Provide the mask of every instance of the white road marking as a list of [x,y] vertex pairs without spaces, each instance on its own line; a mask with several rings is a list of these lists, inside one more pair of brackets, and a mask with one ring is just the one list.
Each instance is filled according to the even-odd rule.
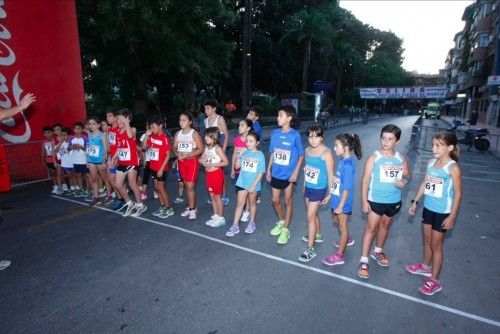
[[[336,274],[332,272],[317,268],[305,265],[301,263],[258,251],[209,236],[177,226],[142,217],[128,217],[177,230],[183,232],[221,244],[270,259],[284,263],[335,278],[357,285],[381,292],[410,301],[411,301],[464,317],[479,321],[488,324],[495,326],[500,327],[500,321],[493,320],[446,306],[418,298],[392,290],[364,282],[348,277]],[[89,206],[89,204],[58,196],[52,194],[52,197],[80,205]],[[99,207],[94,208],[118,214],[119,213],[107,208]]]

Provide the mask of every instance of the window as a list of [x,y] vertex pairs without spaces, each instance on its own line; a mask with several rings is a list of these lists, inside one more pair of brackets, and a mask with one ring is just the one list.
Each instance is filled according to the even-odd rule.
[[485,33],[483,33],[478,35],[477,35],[474,46],[474,50],[475,49],[479,47],[483,48],[488,46],[489,44],[489,35]]
[[489,14],[490,14],[492,10],[492,6],[491,2],[486,2],[482,4],[479,11],[479,18],[481,18],[485,17]]

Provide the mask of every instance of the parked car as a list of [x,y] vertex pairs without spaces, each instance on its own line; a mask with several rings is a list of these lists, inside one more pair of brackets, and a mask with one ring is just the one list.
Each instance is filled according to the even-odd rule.
[[432,103],[428,103],[427,107],[424,110],[424,117],[426,118],[430,118],[435,117],[433,118],[439,119],[441,115],[441,106],[438,104],[440,103],[430,102]]

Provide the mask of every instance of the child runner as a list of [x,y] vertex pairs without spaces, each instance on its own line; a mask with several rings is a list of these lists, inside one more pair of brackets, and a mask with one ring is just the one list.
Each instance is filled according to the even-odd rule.
[[330,189],[333,196],[331,207],[333,222],[337,225],[340,233],[340,240],[334,243],[334,246],[339,249],[321,261],[326,265],[331,266],[345,264],[345,248],[354,244],[354,240],[350,237],[348,224],[352,211],[353,197],[354,193],[356,169],[356,163],[352,155],[353,152],[358,160],[362,158],[360,138],[355,134],[348,134],[344,133],[336,136],[335,145],[335,152],[338,158],[337,162],[333,188]]
[[398,213],[401,208],[402,188],[407,185],[411,177],[411,173],[407,161],[395,148],[401,136],[401,129],[395,125],[389,124],[383,127],[380,134],[381,148],[369,157],[366,161],[362,180],[362,211],[368,215],[362,245],[362,255],[360,259],[359,277],[365,279],[369,278],[368,263],[368,257],[374,238],[376,238],[376,245],[370,256],[381,266],[389,266],[389,260],[382,250],[387,238],[392,217]]
[[[212,127],[217,127],[220,132],[220,143],[225,154],[229,141],[229,133],[225,119],[221,116],[217,114],[218,103],[216,99],[209,99],[204,103],[204,107],[205,113],[207,117],[204,121],[205,129]],[[226,194],[226,186],[224,182],[223,189],[222,200],[224,205],[228,205],[229,200]]]
[[48,126],[45,126],[42,131],[45,139],[43,141],[43,147],[41,151],[42,156],[42,160],[45,164],[47,168],[53,183],[53,188],[51,194],[55,194],[59,195],[63,193],[62,188],[58,186],[57,171],[54,162],[54,152],[55,142],[53,134],[52,128]]
[[72,194],[77,191],[78,191],[74,177],[74,173],[73,164],[70,154],[69,149],[69,143],[71,130],[68,128],[62,128],[60,132],[61,141],[55,146],[54,150],[60,158],[62,171],[63,172],[62,179],[66,175],[68,179],[70,186],[69,191],[71,192],[68,194]]
[[[107,136],[99,130],[99,122],[96,117],[91,117],[88,119],[89,135],[86,153],[87,151],[87,164],[90,174],[93,197],[92,201],[89,205],[96,205],[102,202],[99,196],[99,176],[102,180],[106,180],[107,176],[106,170],[107,168],[107,159],[109,147]],[[107,186],[106,189],[108,200],[111,196],[111,187]]]
[[210,127],[205,130],[205,147],[204,152],[200,158],[200,163],[206,167],[206,183],[210,196],[212,208],[214,213],[205,224],[211,227],[220,227],[225,225],[225,220],[223,214],[224,206],[221,199],[224,181],[224,174],[223,167],[228,165],[228,160],[220,144],[220,130],[216,127]]
[[117,137],[120,130],[118,123],[118,111],[114,109],[109,109],[106,114],[106,120],[110,127],[108,131],[109,154],[108,161],[108,181],[114,189],[116,197],[115,202],[113,206],[113,210],[117,211],[124,208],[125,202],[120,196],[119,192],[116,188],[115,182],[116,174],[116,160],[112,158],[114,158],[116,154],[117,150]]
[[105,205],[111,204],[113,201],[113,194],[114,188],[109,181],[109,175],[108,160],[110,160],[109,155],[109,131],[111,127],[110,126],[106,120],[102,120],[100,124],[100,128],[102,132],[106,138],[108,142],[108,149],[107,154],[105,158],[106,164],[106,170],[105,172],[106,178],[104,179],[103,180],[106,186],[106,189],[110,189],[111,190],[111,194],[106,196],[103,201]]
[[262,137],[262,128],[258,120],[262,114],[263,110],[262,107],[258,106],[251,106],[249,110],[247,117],[247,118],[251,120],[253,124],[253,131],[254,131],[258,134],[261,139]]
[[146,155],[149,159],[149,167],[151,171],[151,175],[154,181],[154,186],[159,198],[160,204],[160,208],[156,211],[152,213],[159,218],[167,218],[174,215],[174,211],[170,206],[170,202],[168,194],[165,187],[165,182],[167,178],[170,156],[170,143],[167,136],[163,131],[163,120],[161,116],[157,115],[152,117],[149,123],[149,129],[146,133],[145,142],[144,140],[143,148],[147,148]]
[[181,213],[181,217],[187,217],[192,220],[196,219],[196,200],[195,185],[198,177],[199,169],[199,156],[203,153],[204,147],[201,137],[192,127],[194,119],[192,114],[186,110],[180,113],[179,122],[180,129],[174,136],[173,149],[175,156],[176,154],[178,168],[180,175],[185,185],[188,202],[188,206],[185,211]]
[[[251,120],[247,119],[242,119],[239,123],[238,131],[239,135],[234,138],[234,146],[231,167],[231,179],[237,179],[240,172],[240,168],[235,168],[235,163],[246,149],[246,137],[249,132],[253,130]],[[250,217],[249,204],[247,200],[241,219],[242,222],[248,222]]]
[[239,233],[239,223],[242,213],[244,207],[249,201],[249,222],[244,232],[250,234],[255,231],[256,208],[256,202],[257,194],[261,188],[261,181],[266,168],[264,154],[258,148],[260,138],[258,134],[254,132],[249,132],[246,137],[246,151],[240,151],[239,156],[235,161],[234,167],[240,170],[236,184],[237,194],[237,203],[234,217],[233,224],[226,233],[226,236],[232,237]]
[[329,189],[332,189],[334,178],[333,172],[335,164],[332,153],[329,148],[324,145],[324,132],[322,126],[318,124],[313,124],[307,129],[308,139],[310,145],[305,151],[304,182],[304,200],[305,200],[308,234],[302,238],[308,245],[298,259],[300,262],[308,262],[316,256],[315,247],[315,242],[322,243],[323,239],[320,226],[321,224],[318,212],[320,205],[324,205],[329,203],[331,196]]
[[179,204],[184,202],[183,193],[184,195],[184,183],[178,167],[178,161],[176,158],[172,163],[172,168],[176,176],[176,178],[178,186],[178,196],[175,198],[174,203]]
[[[117,144],[117,151],[113,159],[118,165],[116,169],[115,183],[115,187],[122,198],[124,199],[125,203],[118,211],[126,207],[126,211],[122,214],[125,217],[129,216],[138,217],[148,208],[142,203],[140,190],[137,184],[137,169],[139,162],[136,140],[136,128],[130,126],[131,114],[128,109],[124,109],[119,112],[118,119],[119,131],[116,138]],[[125,186],[125,178],[126,176],[130,188],[133,192],[136,202],[135,204],[130,198],[127,190]]]
[[[57,183],[59,187],[63,186],[62,187],[63,192],[67,192],[68,188],[63,176],[64,176],[64,172],[61,166],[61,163],[60,156],[57,152],[55,155],[54,162],[55,168],[56,166]],[[55,123],[52,127],[52,128],[54,135],[54,142],[55,146],[59,144],[62,140],[62,136],[61,134],[62,128],[62,124],[58,123]]]
[[[270,155],[266,177],[267,181],[271,182],[272,192],[272,200],[275,211],[278,217],[278,221],[270,233],[274,236],[278,236],[277,244],[286,244],[290,236],[289,226],[291,222],[292,214],[292,187],[296,182],[300,168],[304,159],[304,152],[299,133],[291,127],[291,123],[295,117],[296,111],[292,105],[278,107],[278,113],[277,122],[281,129],[274,129],[271,136],[269,151]],[[280,196],[283,189],[285,193],[285,213],[284,215],[280,200]]]
[[84,125],[80,122],[76,122],[73,129],[74,133],[73,137],[70,139],[69,148],[70,154],[73,164],[75,182],[78,187],[79,191],[75,191],[74,197],[86,197],[91,195],[90,191],[83,188],[83,179],[88,172],[86,164],[87,164],[86,151],[87,141],[83,134]]
[[443,261],[443,246],[445,233],[454,227],[461,202],[461,171],[458,164],[459,150],[455,133],[438,133],[433,136],[432,143],[432,150],[434,157],[428,164],[425,178],[409,208],[409,215],[415,215],[417,205],[419,200],[424,196],[424,206],[422,218],[422,234],[424,242],[423,262],[406,266],[406,270],[411,273],[428,277],[418,291],[426,295],[433,295],[443,289],[439,277]]

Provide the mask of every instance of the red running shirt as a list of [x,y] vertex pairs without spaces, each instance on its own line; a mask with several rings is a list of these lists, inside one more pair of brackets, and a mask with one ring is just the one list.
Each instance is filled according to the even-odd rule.
[[[151,135],[147,142],[148,147],[149,147],[146,153],[149,158],[150,165],[150,169],[154,171],[159,171],[165,159],[167,154],[170,150],[170,145],[168,137],[163,133],[159,135]],[[168,162],[164,168],[164,172],[168,172]]]
[[117,136],[119,132],[119,127],[113,127],[115,128],[110,128],[108,132],[109,149],[109,153],[112,158],[115,154],[117,150]]
[[139,162],[137,149],[136,138],[128,138],[127,132],[123,130],[123,133],[118,132],[116,137],[117,143],[118,160],[118,164],[124,166],[138,166]]

